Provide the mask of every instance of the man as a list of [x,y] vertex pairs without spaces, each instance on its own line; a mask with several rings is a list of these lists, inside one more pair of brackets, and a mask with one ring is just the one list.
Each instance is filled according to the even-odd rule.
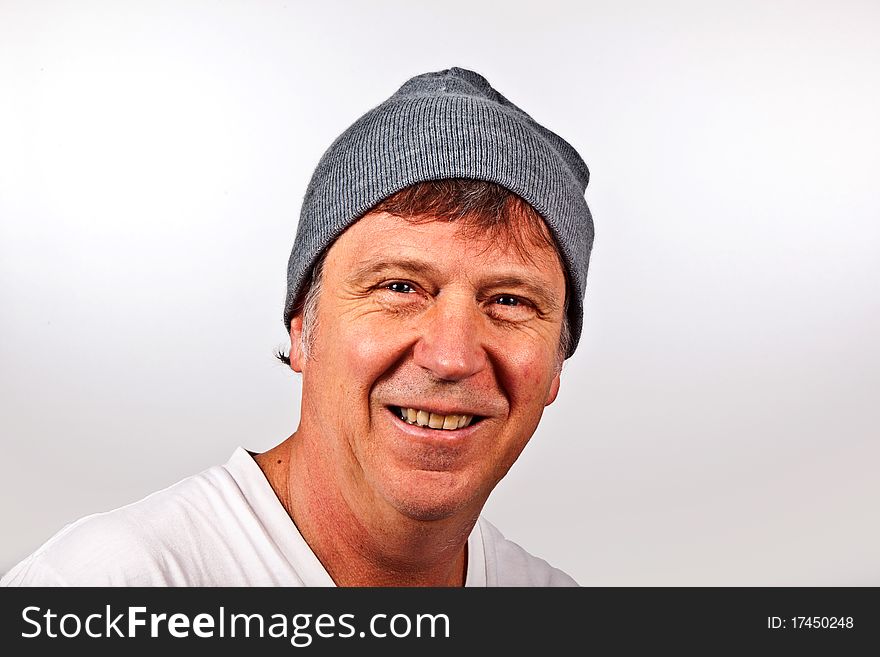
[[561,364],[575,349],[581,331],[583,294],[593,234],[592,220],[583,196],[590,173],[571,145],[530,118],[473,72],[457,68],[415,77],[344,132],[322,157],[307,191],[289,264],[284,320],[291,337],[291,353],[280,357],[302,376],[301,420],[297,431],[272,450],[253,456],[240,447],[225,466],[212,468],[131,505],[72,523],[3,577],[6,585],[576,586],[573,579],[509,541],[480,514],[489,494],[519,456],[559,389]]

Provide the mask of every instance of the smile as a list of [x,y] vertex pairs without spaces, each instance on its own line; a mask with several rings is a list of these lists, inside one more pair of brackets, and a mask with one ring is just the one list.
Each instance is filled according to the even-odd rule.
[[415,408],[407,408],[392,406],[391,410],[404,421],[410,424],[435,429],[440,429],[450,431],[463,428],[468,426],[475,420],[473,415],[458,414],[442,415]]

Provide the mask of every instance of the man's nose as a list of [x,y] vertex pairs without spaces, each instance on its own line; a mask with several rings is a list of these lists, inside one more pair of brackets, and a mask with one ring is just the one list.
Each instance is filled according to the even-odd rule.
[[472,299],[438,298],[433,307],[420,318],[420,335],[413,352],[415,363],[428,370],[439,379],[450,381],[463,380],[483,370],[487,364],[487,356],[483,345],[484,331],[484,316]]

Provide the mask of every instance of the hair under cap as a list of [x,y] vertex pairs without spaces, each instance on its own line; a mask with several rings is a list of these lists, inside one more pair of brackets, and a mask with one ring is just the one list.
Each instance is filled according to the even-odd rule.
[[571,337],[567,357],[574,353],[582,330],[585,286],[594,233],[592,217],[584,197],[590,170],[572,145],[540,124],[494,89],[484,77],[470,70],[453,68],[412,77],[394,95],[359,118],[333,142],[320,160],[304,196],[298,228],[288,265],[284,322],[287,329],[309,273],[318,258],[344,230],[382,200],[415,183],[450,178],[467,178],[497,183],[524,199],[542,216],[554,238],[566,270],[569,299],[568,315]]

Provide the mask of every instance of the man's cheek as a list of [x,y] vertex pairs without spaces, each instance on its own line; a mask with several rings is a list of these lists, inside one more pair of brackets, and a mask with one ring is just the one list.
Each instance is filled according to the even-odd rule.
[[515,354],[522,353],[511,350],[506,354],[512,356],[502,363],[499,363],[496,372],[506,388],[510,393],[512,402],[519,402],[527,405],[538,399],[546,398],[554,373],[544,359],[534,356],[527,358],[515,358]]
[[349,363],[363,373],[370,373],[378,369],[383,369],[396,360],[406,345],[399,330],[386,326],[380,326],[366,330],[360,330],[350,335],[345,341],[336,343],[343,348]]

